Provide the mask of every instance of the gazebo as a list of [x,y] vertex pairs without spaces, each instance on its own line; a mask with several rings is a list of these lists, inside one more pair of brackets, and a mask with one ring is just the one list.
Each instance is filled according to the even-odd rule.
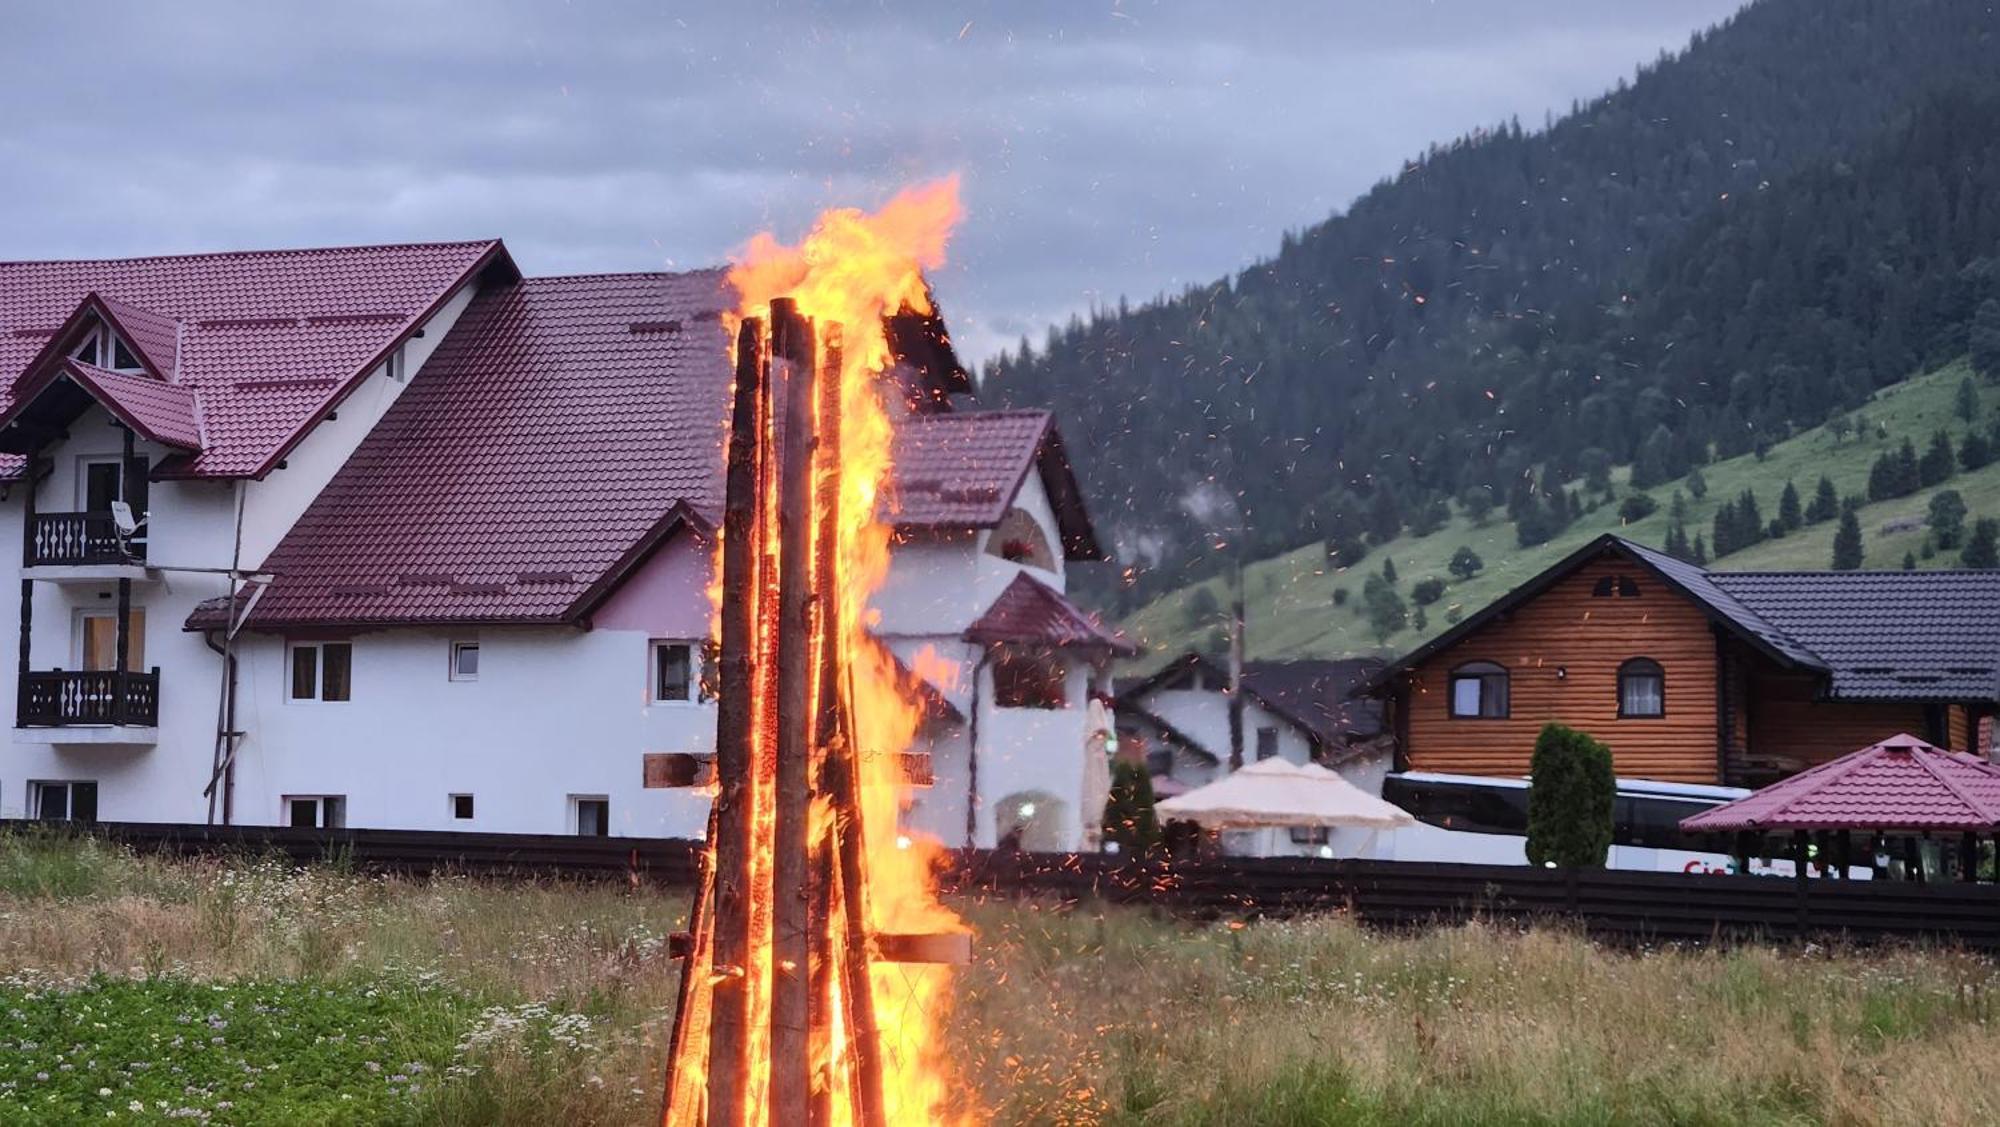
[[1156,810],[1161,819],[1191,821],[1210,831],[1300,829],[1383,831],[1414,825],[1416,819],[1400,808],[1359,789],[1336,772],[1315,763],[1295,764],[1279,756],[1254,762],[1218,780],[1157,803]]
[[2000,767],[1968,754],[1943,749],[1904,733],[1818,766],[1741,798],[1682,820],[1680,827],[1689,833],[1735,833],[1740,868],[1746,868],[1754,838],[1789,833],[1799,879],[1805,879],[1807,863],[1814,854],[1830,858],[1834,871],[1848,876],[1853,834],[1871,832],[1883,844],[1891,834],[1902,839],[1905,867],[1922,880],[1921,841],[1933,835],[1958,838],[1960,846],[1958,868],[1961,879],[1977,878],[1980,835],[1991,835],[2000,850]]

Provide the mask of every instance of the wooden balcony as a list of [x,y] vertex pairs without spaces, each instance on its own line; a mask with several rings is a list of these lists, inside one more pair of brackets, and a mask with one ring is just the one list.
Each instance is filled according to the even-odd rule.
[[118,727],[153,728],[158,724],[160,673],[158,667],[146,672],[86,671],[34,671],[20,674],[17,726],[23,728]]
[[24,566],[78,567],[83,566],[126,565],[144,561],[146,543],[141,538],[121,545],[112,515],[108,512],[67,512],[63,513],[37,513],[29,520],[24,547]]

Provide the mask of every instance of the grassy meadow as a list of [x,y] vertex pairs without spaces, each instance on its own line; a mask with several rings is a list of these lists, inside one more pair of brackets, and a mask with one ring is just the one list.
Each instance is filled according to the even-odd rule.
[[[1671,495],[1678,489],[1686,496],[1688,536],[1708,535],[1716,508],[1750,488],[1766,520],[1775,516],[1784,482],[1793,481],[1806,503],[1823,472],[1843,495],[1866,496],[1869,469],[1876,457],[1910,439],[1921,454],[1934,431],[1943,428],[1957,445],[1969,428],[1954,410],[1954,396],[1971,369],[1960,361],[1881,390],[1860,412],[1870,423],[1869,433],[1838,438],[1828,427],[1812,428],[1770,448],[1762,460],[1748,454],[1702,466],[1706,495],[1698,500],[1677,480],[1648,491],[1659,504],[1653,515],[1626,526],[1612,503],[1589,513],[1548,543],[1525,549],[1518,547],[1515,527],[1498,508],[1482,525],[1457,512],[1442,528],[1424,537],[1405,535],[1375,548],[1352,569],[1329,570],[1317,543],[1246,567],[1246,643],[1251,658],[1333,657],[1375,652],[1402,653],[1449,626],[1449,611],[1471,614],[1597,535],[1614,531],[1657,547],[1667,536]],[[1907,553],[1920,553],[1925,535],[1922,521],[1934,492],[1956,488],[1968,503],[1968,525],[1979,516],[2000,517],[2000,462],[1901,498],[1866,504],[1859,511],[1867,569],[1897,568]],[[1147,647],[1139,665],[1163,662],[1188,649],[1210,645],[1218,623],[1190,613],[1190,599],[1205,586],[1221,608],[1230,602],[1220,579],[1165,595],[1126,619],[1123,626]],[[1426,609],[1427,629],[1408,626],[1378,645],[1362,606],[1362,584],[1386,559],[1393,560],[1406,603],[1414,583],[1433,576],[1448,581],[1444,599]],[[1714,560],[1710,565],[1725,570],[1821,570],[1829,567],[1836,522],[1828,521]],[[1487,563],[1484,571],[1467,581],[1455,580],[1445,566],[1460,546],[1470,546]],[[1980,429],[1987,429],[2000,409],[2000,387],[1980,381]],[[1956,567],[1956,551],[1919,561],[1919,567]],[[1621,499],[1628,491],[1629,467],[1613,471],[1614,488]],[[1346,606],[1336,606],[1333,592],[1344,587],[1349,595]]]
[[[1950,951],[1612,950],[1567,933],[1470,926],[1388,937],[1334,918],[1194,926],[1133,910],[999,902],[960,905],[977,930],[975,963],[960,976],[947,1033],[974,1111],[999,1124],[1970,1124],[2000,1121],[2000,1087],[1986,1073],[2000,1046],[2000,977],[1991,961]],[[269,862],[140,859],[89,842],[0,835],[0,1123],[642,1124],[654,1117],[677,971],[663,943],[685,910],[678,897],[605,885],[393,879]]]

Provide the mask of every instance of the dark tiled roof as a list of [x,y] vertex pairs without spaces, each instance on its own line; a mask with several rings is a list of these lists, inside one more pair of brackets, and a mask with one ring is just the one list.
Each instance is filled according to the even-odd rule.
[[[490,262],[513,270],[497,240],[462,243],[194,255],[122,260],[0,263],[0,382],[10,385],[53,345],[52,336],[94,295],[157,374],[199,396],[206,426],[202,451],[162,465],[163,476],[254,477],[267,471],[362,376],[474,272]],[[14,406],[12,386],[0,391],[0,417]],[[19,458],[10,456],[0,466],[0,473],[18,473]]]
[[1625,539],[1614,537],[1619,546],[1681,588],[1683,592],[1707,608],[1711,614],[1718,615],[1796,664],[1816,669],[1822,665],[1821,657],[1808,645],[1740,600],[1722,580],[1728,574],[1709,572],[1665,553]]
[[1905,734],[1825,763],[1744,797],[1685,819],[1680,825],[1690,831],[1857,829],[1959,831],[2000,830],[2000,769],[1971,755],[1943,750]]
[[1781,573],[1737,573],[1718,571],[1709,574],[1710,581],[1814,655],[1831,671],[1831,694],[1848,699],[1992,700],[2000,693],[2000,571],[1872,571]]
[[1598,538],[1451,629],[1389,665],[1369,685],[1371,692],[1384,688],[1392,676],[1452,644],[1510,608],[1533,597],[1582,564],[1607,552],[1619,552],[1645,565],[1701,606],[1713,620],[1785,665],[1827,675],[1827,694],[1837,699],[1931,702],[2000,700],[2000,571],[1756,572],[1707,571],[1613,534]]
[[266,561],[277,578],[250,617],[251,626],[572,620],[652,544],[683,522],[713,523],[720,503],[720,457],[730,377],[727,342],[718,314],[733,302],[720,271],[709,272],[535,279],[480,293],[428,362]]
[[1327,746],[1383,734],[1383,708],[1380,700],[1351,696],[1384,666],[1378,658],[1331,660],[1254,661],[1243,664],[1244,689],[1273,709],[1317,736]]
[[1051,415],[1038,409],[915,414],[899,422],[895,442],[896,487],[889,500],[891,518],[900,529],[992,528],[1000,522],[1030,471],[1039,471],[1056,516],[1067,559],[1090,560],[1102,558]]
[[1097,620],[1058,592],[1024,572],[1018,575],[980,618],[964,630],[964,640],[982,644],[1015,644],[1071,648],[1099,648],[1124,656],[1137,655],[1138,648],[1118,634],[1103,627]]

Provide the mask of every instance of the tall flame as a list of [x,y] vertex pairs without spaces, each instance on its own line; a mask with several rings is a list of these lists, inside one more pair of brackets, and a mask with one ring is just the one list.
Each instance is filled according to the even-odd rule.
[[[880,501],[891,472],[897,389],[883,376],[892,359],[883,319],[905,309],[926,315],[933,310],[922,272],[942,265],[949,233],[961,214],[956,176],[904,191],[875,213],[842,208],[823,213],[802,242],[787,246],[768,233],[756,235],[729,273],[738,295],[737,319],[760,315],[774,298],[791,298],[804,318],[841,326],[840,496],[837,526],[839,639],[852,681],[854,735],[860,752],[871,931],[913,933],[964,929],[958,918],[938,903],[930,878],[935,842],[912,848],[898,826],[907,795],[900,755],[910,744],[922,719],[919,706],[904,696],[890,655],[867,636],[870,598],[888,574],[891,530],[880,518]],[[882,1033],[886,1119],[891,1124],[946,1122],[955,1087],[937,1035],[950,975],[944,966],[875,963],[870,978]],[[768,1013],[769,931],[755,927],[763,965],[749,968],[753,1009]],[[814,809],[816,820],[829,817],[822,804]],[[753,1076],[769,1065],[752,1059]]]

